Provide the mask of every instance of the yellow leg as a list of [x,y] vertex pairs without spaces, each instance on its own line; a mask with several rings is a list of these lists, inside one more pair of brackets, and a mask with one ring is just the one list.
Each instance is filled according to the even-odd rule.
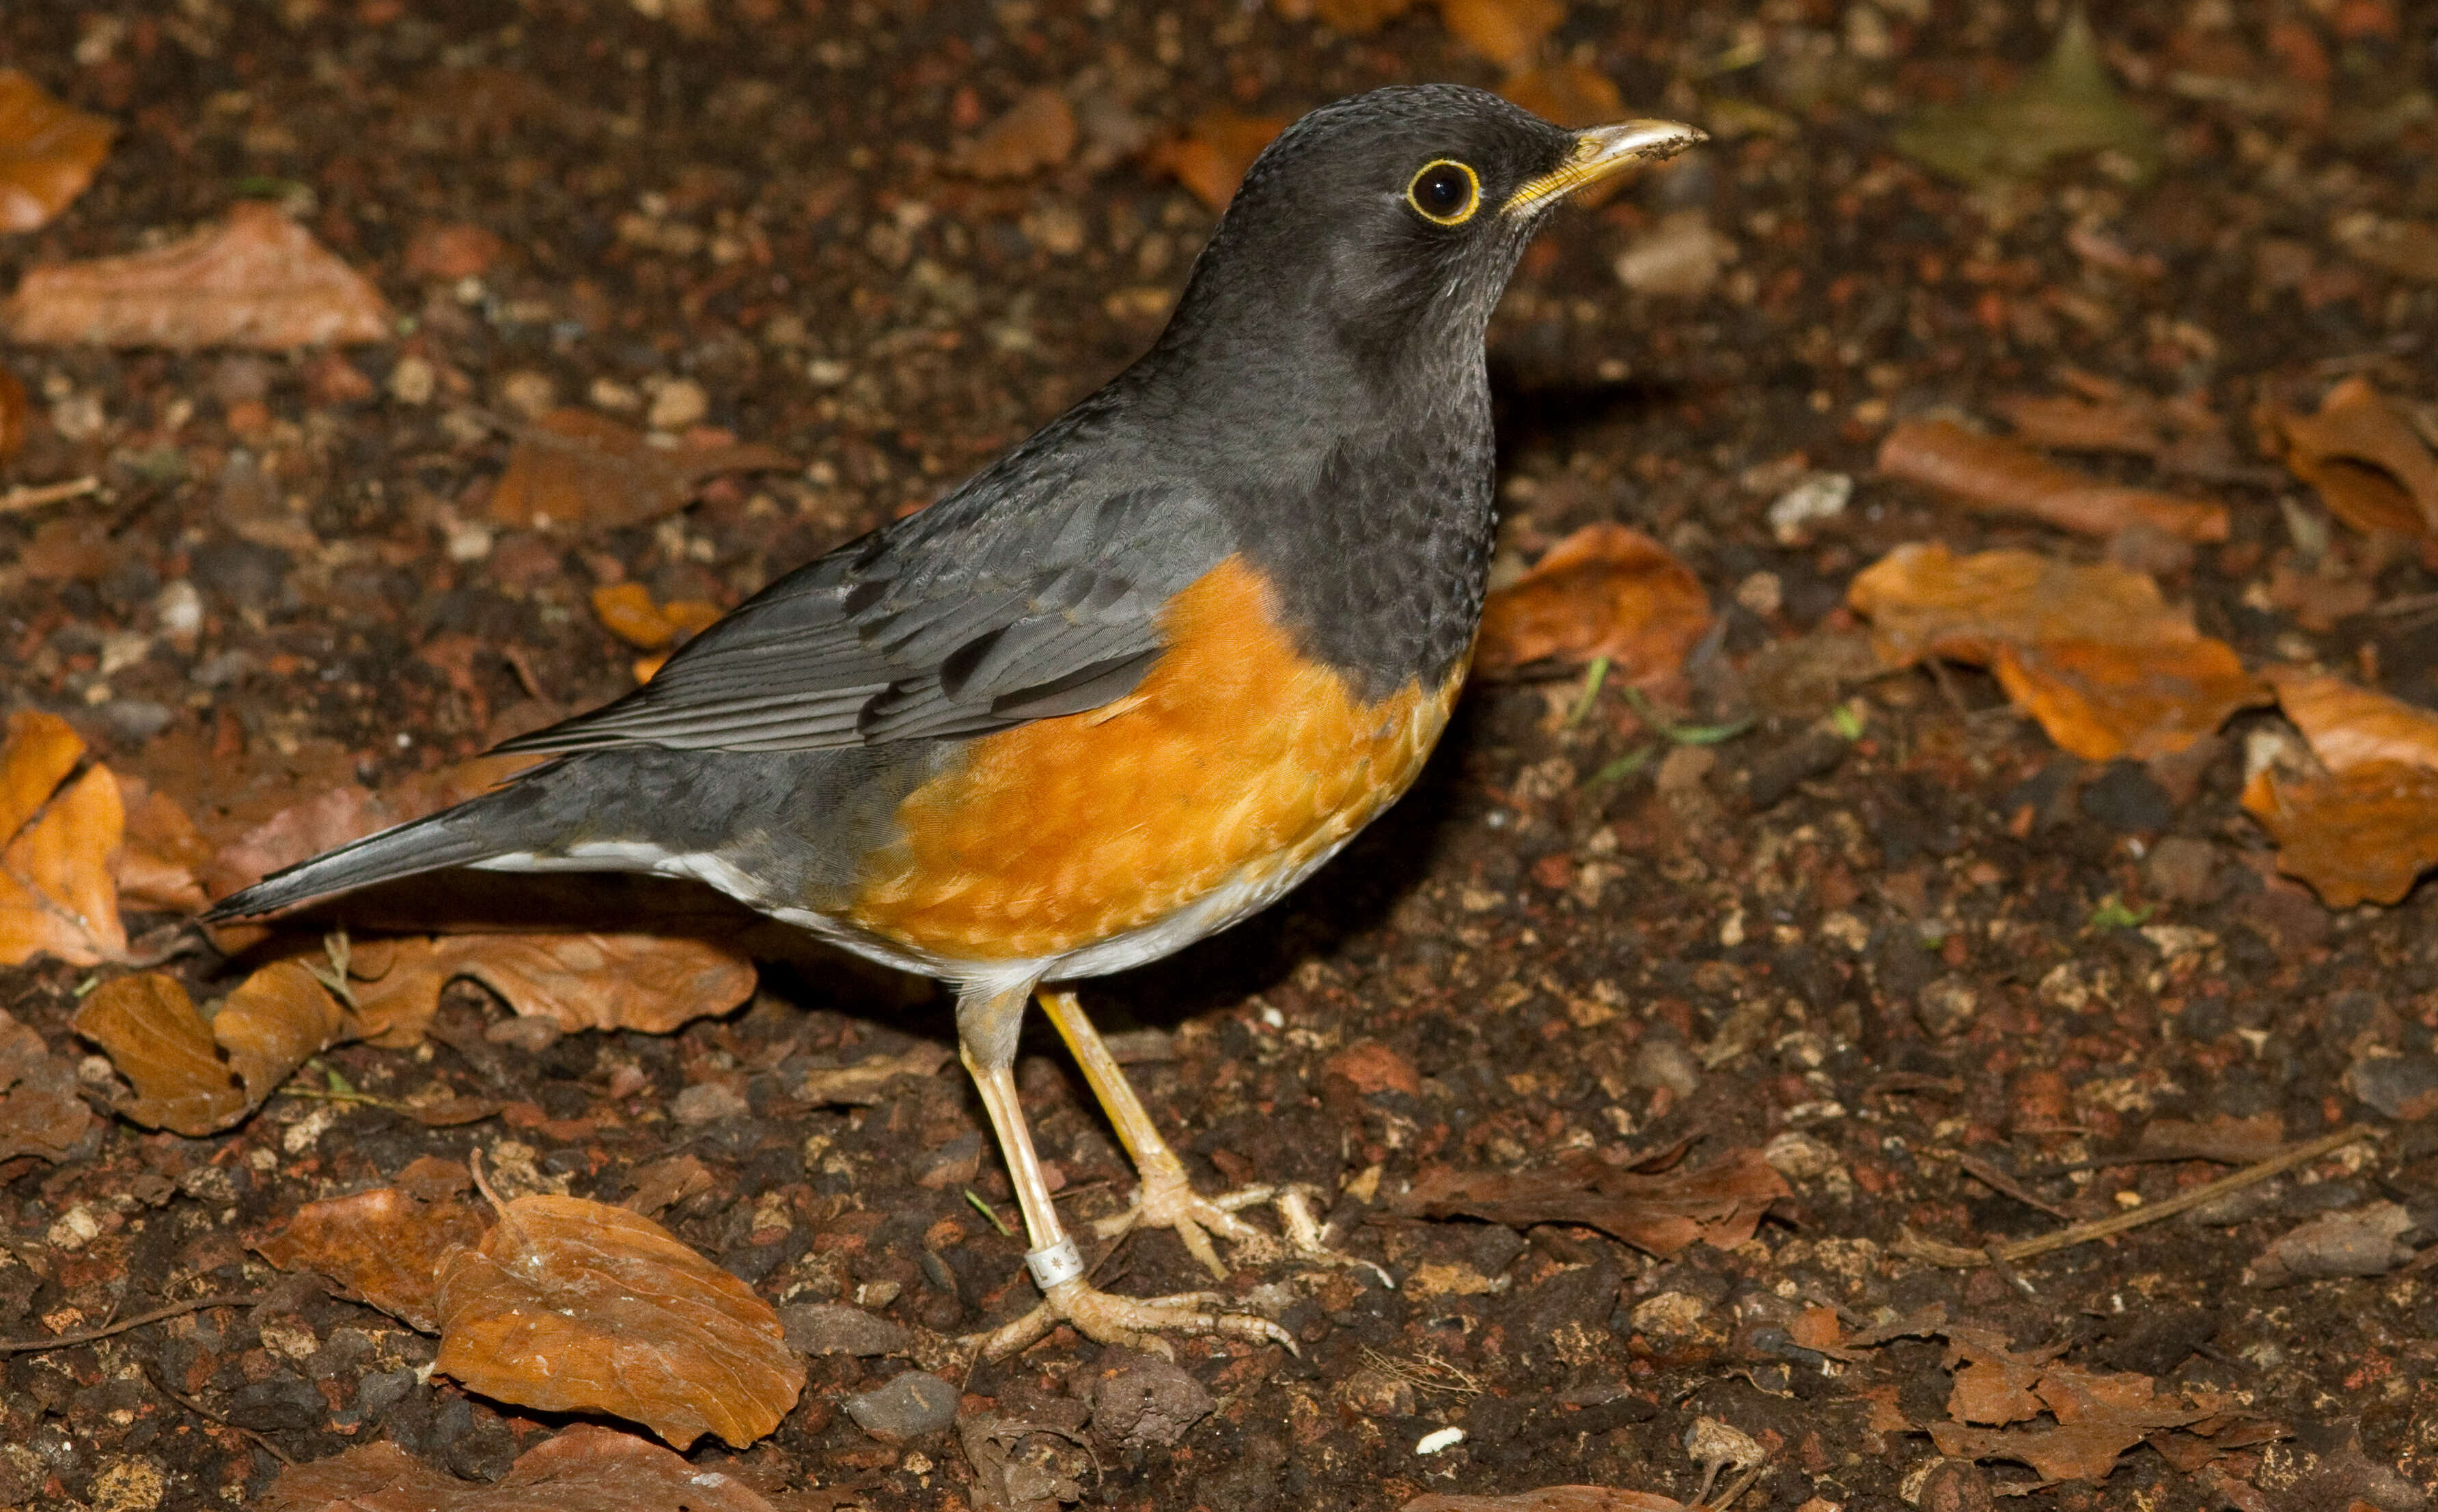
[[1025,1261],[1044,1297],[1043,1306],[981,1341],[983,1355],[996,1359],[1028,1346],[1064,1319],[1093,1339],[1168,1356],[1172,1352],[1158,1333],[1224,1334],[1295,1347],[1285,1331],[1266,1319],[1214,1310],[1223,1298],[1205,1292],[1147,1300],[1117,1297],[1090,1286],[1078,1251],[1055,1211],[1017,1097],[1013,1072],[1015,1029],[1028,993],[1021,992],[968,995],[959,1006],[963,1060],[973,1079],[1006,1159],[1031,1248]]
[[1103,1238],[1111,1238],[1138,1225],[1173,1227],[1192,1256],[1216,1278],[1228,1275],[1210,1239],[1212,1233],[1243,1248],[1256,1261],[1277,1258],[1282,1251],[1279,1240],[1238,1216],[1237,1209],[1267,1202],[1278,1204],[1292,1250],[1306,1259],[1334,1261],[1340,1258],[1323,1248],[1319,1229],[1300,1189],[1262,1185],[1207,1199],[1194,1193],[1183,1165],[1162,1136],[1071,991],[1043,989],[1037,998],[1067,1045],[1138,1169],[1140,1187],[1129,1211],[1095,1225]]

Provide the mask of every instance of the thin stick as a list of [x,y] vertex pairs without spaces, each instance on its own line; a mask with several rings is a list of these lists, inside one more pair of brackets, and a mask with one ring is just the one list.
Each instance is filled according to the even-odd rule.
[[1909,1251],[1936,1263],[1961,1267],[2011,1263],[2114,1236],[2189,1211],[2229,1193],[2257,1184],[2380,1132],[2373,1126],[2357,1124],[2300,1145],[2239,1171],[2154,1204],[2103,1219],[2076,1224],[2050,1234],[2002,1246],[1977,1249],[1913,1239]]
[[220,1307],[249,1307],[266,1300],[270,1292],[240,1294],[217,1294],[191,1299],[94,1328],[49,1338],[0,1341],[0,1354],[44,1351],[87,1344],[158,1322]]
[[2021,1182],[1993,1164],[1968,1153],[1959,1153],[1956,1157],[1959,1166],[1969,1175],[2000,1194],[2060,1220],[2071,1221],[2072,1215],[2060,1207],[2046,1201],[2031,1191]]
[[175,1403],[209,1422],[243,1436],[285,1466],[292,1467],[298,1462],[259,1432],[229,1420],[169,1386],[160,1373],[148,1364],[143,1372],[154,1386]]
[[18,486],[0,495],[0,514],[29,510],[52,503],[71,500],[99,491],[100,482],[97,476],[89,475],[53,484]]

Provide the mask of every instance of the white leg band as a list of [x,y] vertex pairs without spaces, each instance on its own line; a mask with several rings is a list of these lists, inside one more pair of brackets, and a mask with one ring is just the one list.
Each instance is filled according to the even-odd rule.
[[1053,1287],[1083,1275],[1086,1269],[1079,1249],[1071,1238],[1062,1238],[1054,1244],[1025,1255],[1025,1263],[1037,1288],[1045,1293]]

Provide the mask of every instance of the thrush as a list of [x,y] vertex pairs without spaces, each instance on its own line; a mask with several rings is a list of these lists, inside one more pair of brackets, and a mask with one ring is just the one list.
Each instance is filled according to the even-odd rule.
[[1226,1275],[1211,1240],[1276,1246],[1241,1210],[1276,1198],[1291,1242],[1318,1244],[1307,1212],[1275,1187],[1201,1197],[1081,1009],[1069,984],[1159,959],[1263,908],[1312,873],[1410,786],[1450,717],[1476,636],[1495,519],[1485,325],[1535,228],[1572,191],[1703,139],[1694,128],[1651,119],[1569,132],[1475,88],[1385,88],[1312,111],[1261,153],[1195,264],[1165,331],[1135,364],[939,501],[786,574],[687,643],[645,684],[605,707],[499,747],[553,757],[490,793],[287,869],[219,903],[210,919],[252,917],[434,869],[627,870],[697,879],[850,951],[952,986],[961,1050],[1009,1167],[1043,1304],[986,1341],[991,1355],[1020,1347],[1064,1318],[1096,1340],[1161,1348],[1160,1332],[1220,1333],[1289,1342],[1274,1323],[1224,1310],[1209,1292],[1142,1300],[1098,1291],[1051,1200],[1012,1079],[1020,1021],[1036,993],[1138,1167],[1134,1205],[1102,1231],[1167,1225],[1214,1275]]

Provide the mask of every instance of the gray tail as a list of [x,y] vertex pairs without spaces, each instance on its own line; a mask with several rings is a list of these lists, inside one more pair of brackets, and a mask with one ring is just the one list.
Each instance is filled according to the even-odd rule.
[[262,881],[218,901],[202,917],[213,923],[261,916],[384,882],[486,860],[524,849],[513,818],[503,823],[502,808],[523,809],[526,804],[501,804],[503,794],[493,792],[435,814],[389,828],[270,874]]

